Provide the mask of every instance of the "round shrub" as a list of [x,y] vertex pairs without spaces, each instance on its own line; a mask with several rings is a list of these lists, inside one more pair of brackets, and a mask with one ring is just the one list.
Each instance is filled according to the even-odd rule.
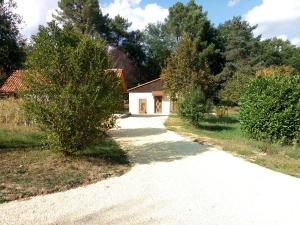
[[250,134],[252,138],[263,140],[268,140],[274,142],[280,142],[286,144],[292,143],[294,141],[298,142],[300,137],[300,76],[289,76],[277,74],[273,76],[259,76],[248,85],[243,91],[241,97],[241,102],[240,115],[242,128],[246,133]]
[[120,80],[113,71],[107,70],[112,68],[111,60],[107,53],[105,41],[97,39],[92,39],[86,36],[75,33],[72,28],[67,26],[62,29],[55,23],[51,23],[46,27],[40,27],[39,33],[33,38],[33,46],[27,59],[27,70],[24,77],[24,85],[27,87],[24,93],[24,107],[25,111],[43,130],[47,131],[48,137],[48,141],[52,149],[60,150],[66,154],[70,154],[82,151],[96,140],[105,136],[105,132],[114,126],[116,118],[112,115],[119,110],[121,105],[122,99]]
[[211,107],[210,101],[207,99],[201,89],[196,89],[192,91],[185,94],[179,99],[178,104],[178,114],[182,117],[190,122],[195,126],[199,126],[205,115],[207,113],[210,111]]

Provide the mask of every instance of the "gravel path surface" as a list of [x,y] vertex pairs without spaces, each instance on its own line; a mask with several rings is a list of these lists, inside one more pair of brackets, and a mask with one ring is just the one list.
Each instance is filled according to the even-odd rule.
[[289,176],[278,173],[250,163],[219,150],[198,144],[165,129],[163,125],[166,117],[131,117],[119,121],[122,128],[111,132],[114,137],[124,148],[129,150],[130,157],[136,164],[131,171],[120,177],[113,178],[91,185],[64,192],[43,196],[35,197],[26,201],[18,201],[0,205],[0,225],[10,224],[15,225],[22,224],[31,225],[35,224],[80,225],[88,224],[95,225],[199,225],[300,225],[300,219],[299,207],[300,201],[300,180]]

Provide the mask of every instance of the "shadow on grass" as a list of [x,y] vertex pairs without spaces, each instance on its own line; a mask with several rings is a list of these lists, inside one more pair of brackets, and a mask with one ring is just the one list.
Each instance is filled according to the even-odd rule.
[[19,149],[40,147],[43,146],[43,143],[46,138],[45,134],[41,132],[27,132],[29,133],[15,131],[5,130],[0,130],[0,150],[3,149]]
[[233,128],[229,126],[223,125],[216,125],[206,124],[202,124],[198,126],[197,127],[197,128],[206,130],[211,131],[218,131],[229,130],[233,130]]
[[239,123],[239,121],[238,117],[234,116],[227,116],[220,118],[217,117],[212,115],[207,116],[209,117],[204,118],[202,123],[195,127],[197,128],[209,131],[217,131],[215,132],[222,131],[227,131],[234,130],[234,125]]
[[237,116],[225,116],[221,118],[219,118],[215,116],[210,115],[209,117],[208,115],[208,117],[204,119],[204,123],[205,122],[213,124],[234,124],[239,123],[239,120]]
[[123,164],[129,164],[128,156],[126,152],[122,150],[120,146],[114,141],[110,139],[106,139],[104,140],[100,140],[98,141],[93,145],[88,148],[84,151],[76,154],[74,157],[79,157],[79,158],[87,160],[93,163],[98,163],[100,162],[96,159],[100,159],[99,158],[110,161],[114,163]]

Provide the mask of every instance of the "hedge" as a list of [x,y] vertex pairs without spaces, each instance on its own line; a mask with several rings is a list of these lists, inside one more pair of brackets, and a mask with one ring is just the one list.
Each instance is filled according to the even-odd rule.
[[289,144],[293,142],[299,142],[300,134],[300,75],[290,76],[277,74],[273,76],[259,76],[250,83],[243,91],[241,95],[241,99],[240,116],[242,129],[253,138],[261,140],[267,140],[273,142],[280,142],[285,144]]

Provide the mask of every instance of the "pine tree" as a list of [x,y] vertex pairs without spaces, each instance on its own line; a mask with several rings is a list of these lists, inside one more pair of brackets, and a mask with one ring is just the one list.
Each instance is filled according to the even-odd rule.
[[120,46],[125,39],[128,38],[128,29],[131,25],[131,24],[128,20],[124,18],[119,15],[116,16],[111,20],[109,24],[110,32],[109,42],[113,44],[117,47]]
[[59,0],[58,5],[60,10],[57,10],[58,15],[54,17],[64,24],[72,24],[76,30],[82,34],[94,35],[97,33],[102,36],[106,36],[108,31],[108,17],[103,15],[100,9],[98,0]]

